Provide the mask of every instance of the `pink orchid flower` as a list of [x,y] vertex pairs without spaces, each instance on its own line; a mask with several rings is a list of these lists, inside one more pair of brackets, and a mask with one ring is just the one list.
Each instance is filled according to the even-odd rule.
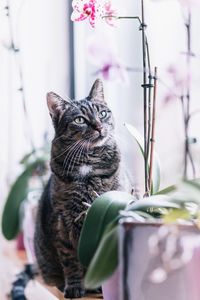
[[125,67],[122,65],[118,63],[107,63],[109,64],[105,64],[101,69],[100,68],[97,72],[98,75],[102,76],[102,78],[106,80],[115,81],[120,83],[127,84],[129,80],[128,79],[127,71]]
[[101,18],[104,15],[105,11],[104,5],[104,1],[98,0],[73,0],[72,5],[72,6],[74,10],[71,16],[71,20],[74,21],[82,21],[88,18],[89,20],[90,25],[94,28],[95,27],[95,23],[97,18]]
[[[177,0],[180,4],[182,7],[189,8],[189,9],[198,4],[198,0]],[[166,1],[165,2],[169,0],[151,0],[154,2],[162,2]]]
[[167,102],[175,98],[179,98],[179,100],[181,96],[186,94],[187,89],[190,82],[190,75],[188,72],[187,67],[186,69],[184,62],[183,64],[175,65],[170,65],[167,70],[168,78],[169,82],[171,82],[170,86],[169,91],[165,97],[165,101]]
[[111,36],[106,34],[105,32],[101,32],[93,35],[88,40],[88,53],[90,62],[97,67],[97,71],[95,75],[101,76],[104,80],[108,80],[121,83],[122,84],[129,84],[129,79],[127,69],[121,61],[118,56],[117,52],[117,48],[113,41]]
[[[94,28],[97,20],[98,19],[102,18],[104,16],[113,15],[115,12],[111,5],[111,0],[73,0],[72,5],[72,6],[74,10],[71,16],[71,20],[74,21],[82,21],[88,18],[89,20],[90,25]],[[112,22],[113,18],[105,18],[106,22],[110,25],[113,26]]]
[[[110,0],[109,0],[107,1],[106,1],[104,6],[105,8],[105,15],[107,16],[111,16],[116,15],[116,11],[117,10],[113,9],[112,4]],[[111,26],[114,26],[113,20],[115,20],[111,17],[106,17],[108,18],[105,18],[106,23]]]
[[179,0],[181,6],[183,6],[190,9],[191,8],[194,6],[196,6],[198,4],[198,0]]

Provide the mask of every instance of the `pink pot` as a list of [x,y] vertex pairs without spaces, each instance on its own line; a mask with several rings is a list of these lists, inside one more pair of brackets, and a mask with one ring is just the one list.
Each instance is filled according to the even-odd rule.
[[[152,281],[151,276],[154,270],[158,270],[163,266],[162,257],[167,245],[160,242],[159,251],[154,255],[150,253],[149,242],[149,238],[157,234],[161,224],[148,222],[144,223],[131,222],[130,218],[122,221],[120,225],[120,300],[175,300],[200,300],[200,286],[199,282],[200,274],[200,231],[196,226],[178,225],[179,238],[187,237],[188,244],[185,250],[189,249],[193,242],[195,245],[188,260],[184,263],[168,272],[166,278],[160,281]],[[183,250],[182,245],[179,243],[176,252],[176,257],[177,259],[182,256]]]
[[20,232],[17,238],[17,245],[16,243],[17,250],[25,250],[24,243],[24,239],[23,241],[24,237],[22,232]]
[[110,278],[105,282],[102,285],[103,299],[106,300],[119,300],[119,268],[116,269],[116,270]]

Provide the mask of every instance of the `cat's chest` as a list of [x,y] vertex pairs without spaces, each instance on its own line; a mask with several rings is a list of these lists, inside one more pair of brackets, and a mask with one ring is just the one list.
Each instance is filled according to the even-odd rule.
[[78,171],[79,175],[79,176],[83,176],[83,177],[87,175],[93,171],[93,170],[92,166],[91,166],[87,164],[84,164],[80,166]]

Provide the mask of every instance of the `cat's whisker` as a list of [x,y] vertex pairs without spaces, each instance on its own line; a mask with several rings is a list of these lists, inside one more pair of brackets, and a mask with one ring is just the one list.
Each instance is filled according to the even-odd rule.
[[78,149],[80,145],[81,141],[77,142],[76,145],[73,145],[75,146],[71,148],[65,157],[63,164],[63,174],[64,176],[64,172],[66,168],[68,160],[69,160],[74,153],[74,150],[75,152],[77,148]]
[[81,149],[84,142],[82,139],[79,144],[76,148],[75,151],[71,152],[72,155],[69,156],[64,167],[63,173],[64,173],[68,160],[70,159],[67,170],[67,176],[70,171],[72,162],[73,162],[76,157],[77,154],[79,154],[79,152]]
[[[65,158],[65,163],[63,165],[63,176],[64,176],[66,169],[67,167],[67,169],[68,170],[71,163],[71,160],[72,162],[74,156],[76,155],[77,151],[79,151],[80,147],[81,147],[80,143],[74,150],[73,148],[73,152],[72,150],[66,159]],[[67,171],[67,175],[68,173],[68,171]]]
[[74,164],[76,160],[76,157],[80,152],[82,148],[82,144],[80,145],[79,146],[73,154],[73,155],[70,160],[68,166],[67,170],[67,174],[68,176],[69,172],[73,170]]
[[74,165],[77,159],[77,157],[79,154],[82,148],[82,146],[79,147],[79,148],[71,159],[68,166],[67,171],[67,176],[71,171],[72,173],[72,171],[74,167]]
[[77,154],[76,152],[76,155],[73,159],[73,163],[71,167],[71,171],[73,170],[75,163],[78,164],[80,163],[82,157],[82,162],[83,164],[83,159],[85,151],[86,151],[86,147],[85,146],[87,145],[88,141],[84,141],[81,146],[80,148],[80,152],[79,150]]
[[55,142],[59,140],[64,136],[65,136],[63,133],[62,135],[58,137],[53,139],[52,142]]
[[72,148],[71,146],[69,150],[68,148],[69,151],[66,156],[63,163],[63,167],[65,168],[66,163],[68,159],[68,157],[72,156],[70,155],[74,153],[75,150],[76,152],[76,150],[82,142],[84,140],[80,140],[75,143],[74,144]]
[[78,162],[82,162],[80,163],[84,164],[84,157],[86,153],[86,157],[88,160],[88,156],[87,153],[88,155],[88,150],[90,143],[89,141],[91,140],[86,140],[83,146],[83,150],[82,148],[83,152],[82,150],[81,155],[79,155],[79,159]]
[[81,161],[83,165],[84,161],[84,157],[87,147],[86,149],[85,145],[86,147],[88,142],[86,140],[85,143],[83,145],[82,150],[79,155],[78,162],[76,163],[79,163]]
[[84,145],[83,145],[79,154],[77,158],[77,159],[76,163],[79,164],[80,164],[81,160],[83,164],[84,150],[85,152],[85,145],[87,143],[84,143]]
[[54,160],[58,158],[64,154],[69,150],[75,146],[75,144],[77,144],[81,141],[77,141],[75,142],[70,145],[61,153],[57,156],[51,159]]
[[[85,145],[87,145],[87,141],[84,141],[82,145],[81,149],[78,155],[77,154],[77,158],[76,163],[79,164],[81,160],[82,157],[83,159],[85,150]],[[83,160],[82,158],[82,162],[83,164]]]
[[81,146],[79,153],[77,153],[77,155],[74,159],[74,161],[73,166],[75,163],[75,161],[78,165],[80,160],[80,159],[82,155],[83,149],[84,151],[85,143],[87,142],[83,142],[83,144]]
[[86,154],[86,155],[88,159],[89,146],[90,146],[91,138],[90,138],[87,143]]

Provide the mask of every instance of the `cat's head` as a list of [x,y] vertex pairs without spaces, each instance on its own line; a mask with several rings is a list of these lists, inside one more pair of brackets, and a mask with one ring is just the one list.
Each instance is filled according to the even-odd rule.
[[90,146],[101,146],[107,141],[112,138],[113,128],[114,130],[114,124],[112,115],[111,111],[108,107],[104,99],[103,85],[100,79],[97,79],[94,83],[89,94],[89,96],[84,99],[78,101],[69,99],[65,100],[56,94],[52,92],[47,94],[47,102],[50,114],[52,119],[56,134],[55,138],[61,137],[67,141],[74,142],[81,140],[88,142]]

